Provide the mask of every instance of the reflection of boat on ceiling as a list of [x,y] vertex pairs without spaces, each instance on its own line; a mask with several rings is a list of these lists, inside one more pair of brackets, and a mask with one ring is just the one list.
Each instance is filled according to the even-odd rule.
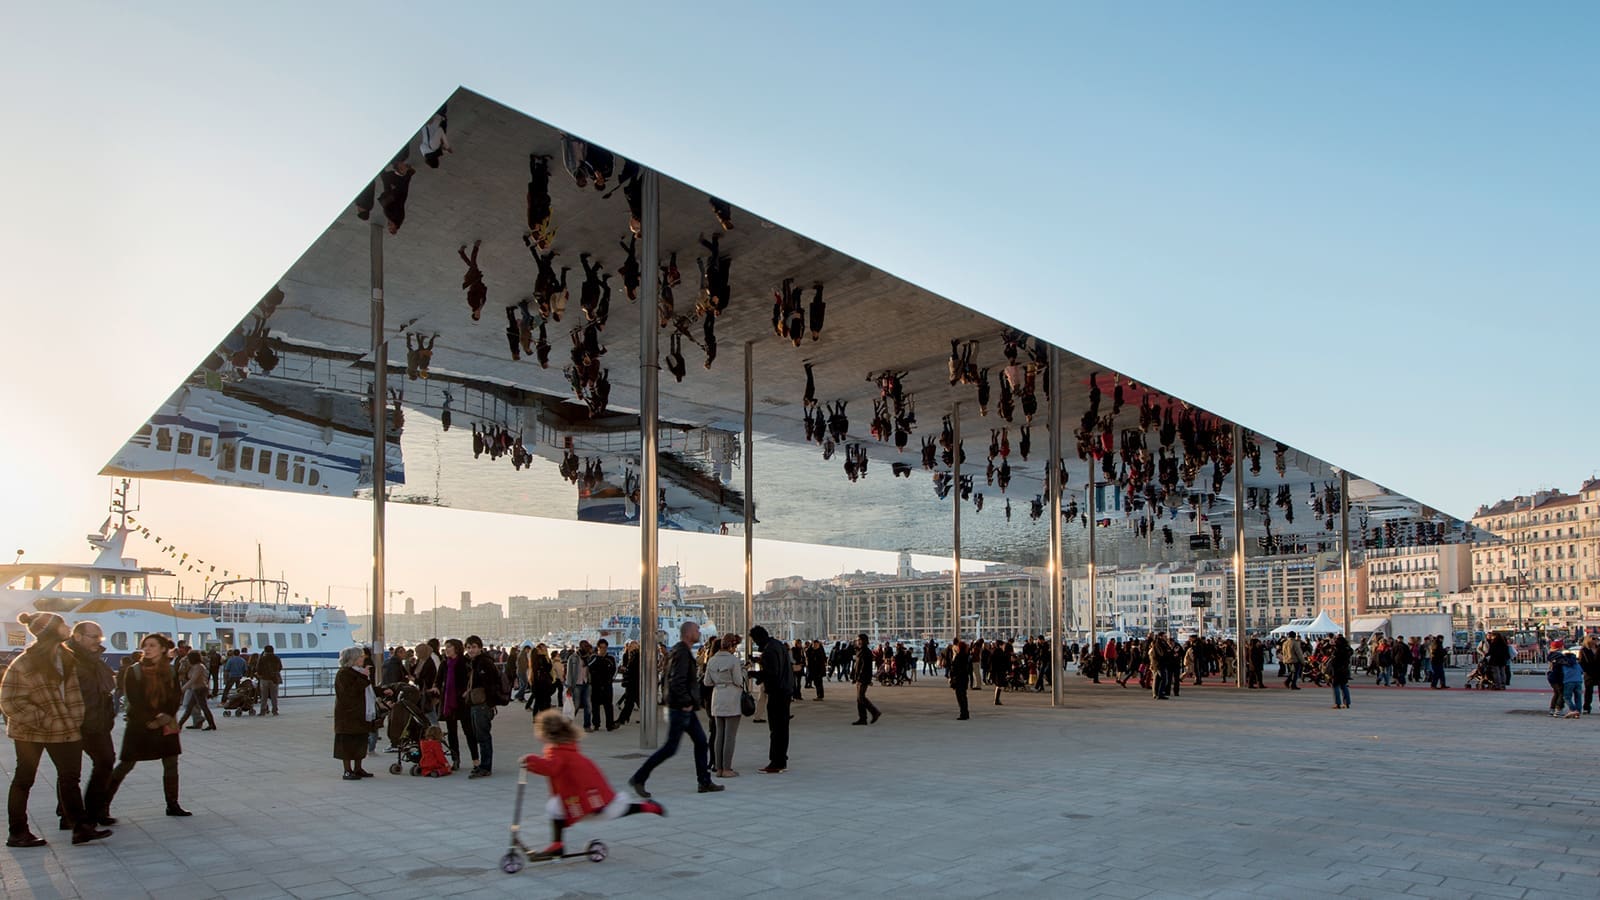
[[[364,397],[296,381],[255,375],[245,380],[208,386],[198,378],[172,395],[111,461],[104,471],[113,475],[161,477],[181,481],[255,487],[349,497],[372,483],[372,428]],[[404,483],[405,477],[398,430],[391,429],[386,450],[386,477],[389,483]]]

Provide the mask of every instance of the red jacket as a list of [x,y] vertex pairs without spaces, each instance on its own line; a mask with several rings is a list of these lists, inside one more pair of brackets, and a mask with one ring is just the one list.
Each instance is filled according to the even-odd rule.
[[442,742],[430,740],[422,740],[420,744],[421,756],[420,763],[422,774],[426,776],[436,772],[442,775],[450,774],[452,770],[446,756]]
[[561,800],[569,825],[587,816],[603,809],[617,796],[593,761],[584,756],[576,743],[547,745],[542,755],[530,754],[523,761],[525,767],[531,772],[547,777],[550,782],[551,794]]

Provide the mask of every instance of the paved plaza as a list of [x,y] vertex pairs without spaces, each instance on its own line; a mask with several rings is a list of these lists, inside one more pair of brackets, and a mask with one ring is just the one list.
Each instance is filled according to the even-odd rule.
[[[657,771],[649,786],[670,816],[581,823],[567,834],[569,847],[599,836],[611,846],[609,860],[534,864],[515,876],[500,872],[519,756],[535,748],[525,713],[514,705],[496,721],[497,772],[491,779],[390,777],[386,759],[368,761],[380,776],[360,783],[342,781],[331,753],[331,698],[293,699],[276,719],[219,719],[219,732],[185,732],[183,799],[193,819],[163,817],[158,764],[143,764],[127,779],[114,812],[122,820],[109,841],[75,847],[54,828],[47,763],[31,800],[34,828],[52,843],[35,851],[0,850],[0,883],[9,898],[180,896],[185,898],[515,896],[527,897],[708,896],[831,897],[854,891],[900,896],[1209,897],[1592,897],[1600,895],[1600,788],[1590,753],[1600,742],[1600,718],[1564,722],[1546,717],[1543,692],[1356,688],[1353,710],[1334,711],[1325,689],[1246,691],[1208,685],[1170,701],[1072,676],[1067,710],[1051,710],[1047,695],[1007,694],[1002,708],[975,692],[971,722],[955,722],[952,696],[940,678],[909,687],[871,689],[885,716],[875,727],[856,727],[850,686],[829,683],[827,701],[797,703],[791,772],[764,777],[765,726],[743,722],[734,777],[723,794],[696,795],[688,747]],[[585,747],[619,787],[639,761],[636,730],[589,736]],[[544,844],[543,784],[534,782],[530,839]],[[13,757],[8,741],[0,756],[8,780]]]

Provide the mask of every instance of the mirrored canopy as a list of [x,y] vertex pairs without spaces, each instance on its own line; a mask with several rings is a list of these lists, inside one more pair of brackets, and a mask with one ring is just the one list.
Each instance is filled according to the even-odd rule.
[[[1096,521],[1098,559],[1119,565],[1231,555],[1235,514],[1244,516],[1248,553],[1331,552],[1338,548],[1340,503],[1348,500],[1355,549],[1473,540],[1472,526],[1352,474],[1346,499],[1334,465],[1254,431],[1245,431],[1245,505],[1234,509],[1232,424],[1177,396],[1063,349],[1053,373],[1049,344],[678,181],[660,175],[661,260],[639,260],[640,164],[460,88],[322,234],[106,465],[109,474],[359,497],[372,492],[371,223],[381,224],[390,416],[384,465],[391,500],[562,519],[636,525],[640,444],[639,303],[651,304],[660,352],[660,474],[663,527],[710,533],[742,532],[744,353],[748,343],[754,361],[754,497],[758,536],[770,539],[933,554],[951,553],[951,491],[961,495],[963,556],[1034,565],[1047,558],[1048,394],[1060,379],[1065,559],[1087,559],[1087,525]],[[658,298],[640,296],[641,265],[657,266],[667,287]],[[956,421],[964,458],[960,487],[951,482]]]

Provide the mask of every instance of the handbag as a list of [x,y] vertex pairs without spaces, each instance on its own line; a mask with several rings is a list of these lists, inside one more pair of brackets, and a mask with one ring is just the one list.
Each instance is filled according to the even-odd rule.
[[750,717],[755,714],[757,706],[757,702],[754,696],[749,692],[747,688],[741,688],[740,705],[740,712],[743,717]]
[[472,667],[469,676],[468,689],[466,695],[467,704],[471,706],[484,705],[487,701],[487,693],[485,688],[472,686],[475,679],[475,667]]

